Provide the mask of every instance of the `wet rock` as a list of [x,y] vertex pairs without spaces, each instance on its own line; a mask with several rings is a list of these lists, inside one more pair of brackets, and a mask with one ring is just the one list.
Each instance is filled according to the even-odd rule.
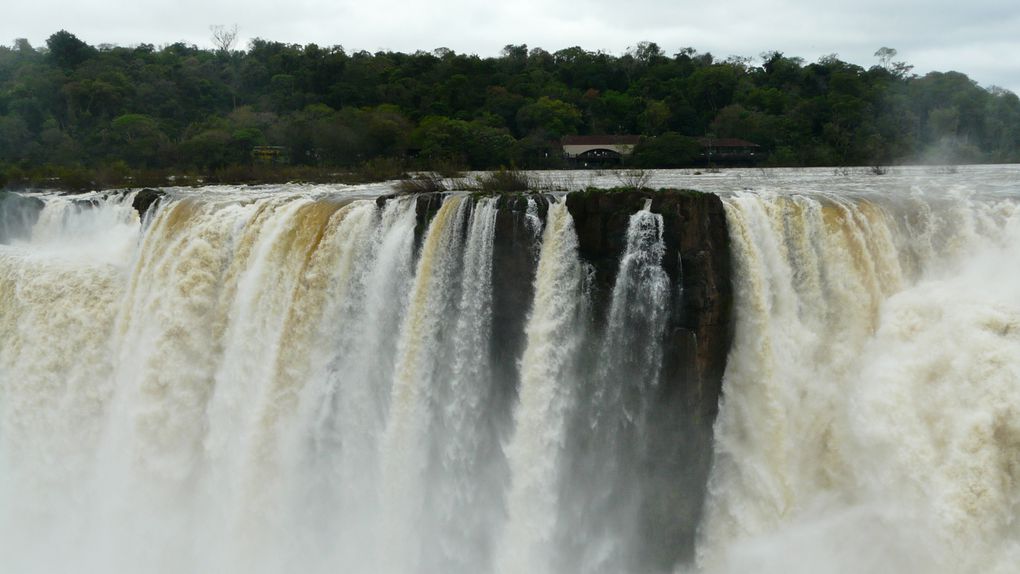
[[665,350],[659,383],[648,400],[644,437],[627,463],[638,466],[643,500],[638,519],[639,560],[647,571],[670,571],[675,564],[692,560],[712,458],[713,442],[712,428],[718,409],[723,375],[731,338],[732,291],[730,278],[729,239],[723,204],[718,196],[683,190],[596,191],[568,194],[566,201],[577,228],[580,256],[595,269],[592,297],[593,315],[605,319],[621,257],[625,250],[629,218],[651,199],[650,210],[663,216],[665,254],[662,264],[669,277],[674,298],[664,343]]
[[[491,344],[490,355],[493,367],[495,398],[502,406],[515,403],[517,390],[515,386],[519,378],[518,360],[523,354],[526,340],[524,329],[534,295],[534,281],[540,244],[540,229],[532,226],[528,221],[529,196],[515,194],[500,196],[496,217],[493,245],[493,302],[493,335],[490,339]],[[543,221],[548,210],[548,200],[535,194],[531,198],[535,204],[537,216]],[[512,409],[503,408],[501,412],[509,413]]]
[[138,213],[140,218],[144,218],[149,209],[155,205],[160,199],[166,195],[164,191],[146,188],[139,191],[135,196],[132,202],[132,206]]
[[[671,571],[676,564],[692,560],[712,457],[712,427],[717,413],[724,369],[731,339],[732,290],[730,277],[729,240],[723,203],[717,196],[687,190],[581,191],[566,195],[565,202],[572,215],[579,241],[579,255],[592,271],[590,314],[595,327],[604,322],[622,255],[625,251],[630,217],[650,200],[650,211],[663,215],[665,254],[662,264],[671,282],[673,297],[664,343],[665,352],[659,381],[648,398],[640,447],[626,457],[641,482],[642,502],[637,518],[636,559],[643,571]],[[493,333],[490,351],[495,385],[489,419],[498,428],[509,433],[512,422],[509,418],[517,394],[518,360],[525,348],[524,328],[532,303],[540,237],[528,222],[528,197],[534,199],[538,217],[544,222],[550,201],[539,194],[507,194],[500,197],[493,248]],[[416,196],[416,251],[445,194],[427,193]],[[586,360],[594,365],[598,346],[589,341]],[[380,206],[393,196],[378,199]]]
[[[674,287],[675,299],[668,334],[663,392],[680,397],[692,416],[702,424],[711,426],[717,412],[723,372],[730,342],[732,294],[730,281],[729,240],[723,204],[717,196],[688,190],[591,191],[571,193],[566,196],[566,204],[574,220],[581,258],[595,269],[592,306],[596,316],[605,313],[626,240],[630,216],[651,200],[650,211],[663,215],[666,250],[663,265]],[[544,221],[550,201],[539,194],[507,194],[499,197],[500,207],[496,223],[493,281],[496,286],[494,323],[517,326],[529,309],[537,248],[536,238],[526,222],[528,197],[535,199],[539,217]],[[415,249],[419,247],[430,222],[442,204],[445,193],[424,193],[416,196]],[[379,206],[395,196],[391,195],[378,198]],[[507,351],[518,350],[519,344],[507,345]]]
[[43,201],[39,198],[6,191],[0,191],[0,243],[9,243],[13,240],[20,239],[28,239],[31,235],[31,231],[45,205]]
[[[630,216],[644,207],[647,200],[651,200],[650,211],[663,215],[665,251],[663,265],[674,288],[675,302],[667,348],[675,350],[666,366],[668,384],[683,387],[670,390],[685,395],[700,417],[714,421],[729,342],[732,295],[729,274],[729,241],[723,204],[718,196],[685,190],[638,190],[630,192],[585,192],[568,194],[566,201],[577,230],[580,256],[596,269],[593,307],[605,310],[625,246]],[[680,363],[694,367],[692,373],[680,367]],[[688,356],[691,338],[696,341]]]

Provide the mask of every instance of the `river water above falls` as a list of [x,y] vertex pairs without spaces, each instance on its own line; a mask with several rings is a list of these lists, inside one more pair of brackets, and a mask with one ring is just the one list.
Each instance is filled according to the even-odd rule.
[[[4,195],[0,213],[0,571],[16,573],[446,573],[1017,572],[1020,548],[1020,168],[897,169],[884,176],[823,170],[736,170],[719,173],[654,172],[651,184],[713,192],[553,193],[489,198],[460,193],[391,197],[388,185],[172,189],[141,217],[125,193]],[[543,173],[551,189],[618,185],[616,174]]]

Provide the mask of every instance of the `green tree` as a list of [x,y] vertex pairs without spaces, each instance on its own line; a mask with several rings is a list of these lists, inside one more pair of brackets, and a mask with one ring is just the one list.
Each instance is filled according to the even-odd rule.
[[644,110],[637,118],[641,133],[649,135],[657,135],[663,132],[668,128],[670,117],[670,110],[667,104],[661,101],[653,100],[647,103]]
[[49,37],[46,41],[49,57],[57,66],[66,70],[72,70],[96,54],[96,50],[69,32],[60,30]]
[[528,133],[540,130],[549,137],[554,139],[576,132],[581,122],[581,113],[575,106],[569,103],[544,96],[536,101],[522,106],[518,111],[516,120],[523,132]]
[[164,156],[164,148],[170,142],[154,118],[143,114],[125,114],[114,119],[110,124],[109,139],[108,145],[117,159],[122,159],[130,165],[141,167],[155,167]]
[[697,139],[672,132],[668,132],[655,137],[642,138],[635,147],[632,159],[633,164],[639,167],[646,167],[669,168],[685,167],[695,164],[698,160],[702,149]]
[[422,157],[431,163],[461,163],[473,168],[480,169],[509,165],[513,158],[511,154],[514,148],[514,140],[506,131],[474,123],[437,116],[432,116],[424,119],[412,135],[412,141],[418,145]]

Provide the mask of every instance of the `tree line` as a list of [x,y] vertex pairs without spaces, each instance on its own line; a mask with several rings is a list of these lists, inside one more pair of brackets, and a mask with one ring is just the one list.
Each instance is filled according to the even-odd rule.
[[232,37],[212,50],[180,43],[163,46],[91,46],[62,29],[37,48],[22,38],[0,49],[0,176],[16,177],[32,170],[70,168],[121,170],[140,169],[203,172],[252,163],[254,146],[283,146],[290,164],[348,169],[371,162],[389,162],[405,168],[547,168],[563,166],[559,138],[569,134],[640,134],[644,137],[632,161],[641,167],[682,167],[699,161],[695,137],[740,138],[760,145],[769,166],[882,165],[904,162],[1014,162],[1020,160],[1020,101],[1011,91],[982,87],[961,72],[932,72],[919,77],[887,47],[876,52],[877,63],[867,68],[829,56],[812,63],[777,52],[762,53],[760,61],[736,57],[721,60],[688,47],[670,56],[654,43],[643,42],[620,56],[574,47],[554,52],[508,44],[498,57],[481,57],[441,48],[428,52],[347,52],[340,46],[297,45],[254,39],[245,50],[232,50]]

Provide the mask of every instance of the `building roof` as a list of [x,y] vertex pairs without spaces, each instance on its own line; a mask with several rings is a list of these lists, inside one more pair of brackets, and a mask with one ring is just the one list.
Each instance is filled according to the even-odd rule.
[[635,135],[570,135],[562,137],[562,145],[636,145],[639,141],[641,136]]
[[702,146],[708,146],[718,148],[733,148],[756,147],[760,147],[759,145],[745,140],[734,138],[709,138],[703,137],[697,139]]

